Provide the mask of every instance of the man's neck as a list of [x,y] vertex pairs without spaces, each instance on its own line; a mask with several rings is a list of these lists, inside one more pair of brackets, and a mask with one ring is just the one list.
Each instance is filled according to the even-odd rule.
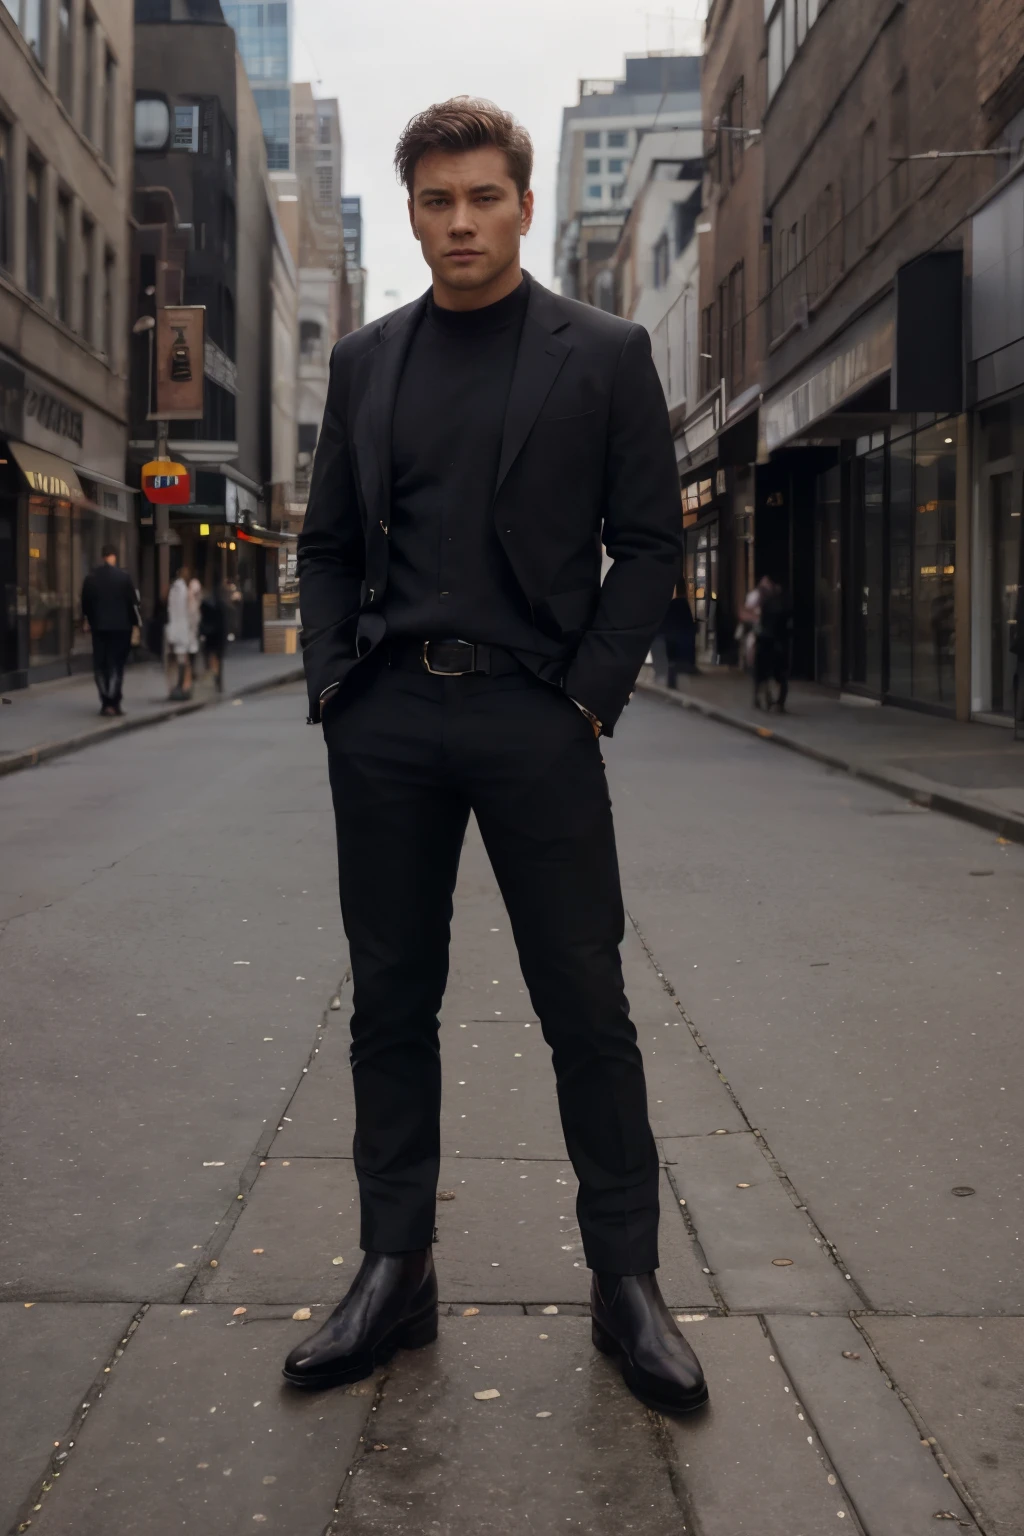
[[467,291],[453,288],[440,282],[436,274],[433,278],[432,293],[434,302],[439,308],[465,312],[484,308],[500,301],[518,288],[524,276],[518,257],[510,266],[497,275],[488,283],[480,288]]

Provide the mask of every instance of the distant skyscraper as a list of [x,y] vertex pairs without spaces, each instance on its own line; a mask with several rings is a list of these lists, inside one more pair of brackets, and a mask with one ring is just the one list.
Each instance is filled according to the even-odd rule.
[[263,129],[269,171],[292,169],[290,80],[291,0],[262,0],[258,3],[236,3],[232,0],[223,0],[222,9],[226,21],[235,30],[237,42],[252,88]]

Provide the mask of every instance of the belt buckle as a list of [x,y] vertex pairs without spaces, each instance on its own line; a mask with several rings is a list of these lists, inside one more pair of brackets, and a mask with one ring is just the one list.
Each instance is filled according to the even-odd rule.
[[459,641],[445,643],[465,646],[471,657],[470,665],[457,671],[436,669],[430,665],[429,649],[432,643],[428,640],[423,642],[421,657],[422,663],[425,669],[430,675],[455,677],[467,675],[476,670],[476,645],[472,643]]

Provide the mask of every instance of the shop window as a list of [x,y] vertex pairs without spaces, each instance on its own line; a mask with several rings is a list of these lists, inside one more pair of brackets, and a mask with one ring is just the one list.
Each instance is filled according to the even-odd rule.
[[923,432],[915,434],[915,492],[914,697],[924,702],[949,706],[954,705],[954,586],[956,551],[956,445],[947,423],[940,423]]

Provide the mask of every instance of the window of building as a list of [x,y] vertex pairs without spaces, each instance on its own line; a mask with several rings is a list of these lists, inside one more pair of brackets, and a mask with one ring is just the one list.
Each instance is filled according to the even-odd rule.
[[590,184],[587,188],[587,196],[591,199],[600,200],[602,196],[602,188],[600,184]]
[[233,296],[230,290],[224,286],[222,293],[222,303],[223,325],[222,330],[223,348],[226,354],[230,359],[234,360],[236,356],[236,335],[235,306]]
[[197,153],[199,146],[199,104],[191,105],[175,105],[173,113],[173,132],[171,142],[171,149]]
[[322,328],[319,322],[312,320],[301,320],[300,325],[300,355],[303,362],[318,363],[323,362]]
[[890,172],[890,212],[895,213],[906,204],[909,193],[909,164],[906,158],[909,154],[909,121],[907,77],[903,72],[892,87],[890,102],[890,161],[892,168]]
[[114,307],[116,258],[113,251],[107,247],[104,254],[103,287],[103,314],[102,333],[103,349],[109,365],[113,366],[115,333],[114,326]]
[[317,134],[319,144],[331,144],[331,118],[326,114],[320,114],[317,120]]
[[96,17],[88,7],[84,10],[82,26],[82,41],[83,63],[82,130],[88,138],[93,139],[95,132],[95,101],[96,87],[95,76],[96,54]]
[[57,15],[58,45],[58,93],[61,101],[67,110],[71,111],[73,82],[72,20],[70,0],[58,0]]
[[57,198],[55,222],[55,309],[58,318],[65,323],[69,321],[70,307],[70,255],[71,205],[70,198],[62,191]]
[[92,342],[93,323],[92,318],[93,294],[93,282],[92,277],[95,227],[92,221],[83,214],[81,228],[81,252],[79,332],[88,344]]
[[46,41],[47,0],[2,0],[40,64],[45,62]]
[[42,189],[43,169],[42,164],[36,157],[29,155],[26,166],[26,286],[29,293],[38,300],[42,295]]
[[668,280],[670,258],[668,237],[667,233],[663,233],[653,248],[653,283],[655,288],[659,289],[665,286]]
[[232,201],[228,199],[222,199],[222,208],[223,260],[226,266],[232,266],[236,258],[236,216],[235,207]]
[[608,148],[626,148],[628,140],[626,131],[612,130],[607,132],[607,144]]
[[0,117],[0,266],[9,268],[12,262],[11,197],[11,129],[9,123]]
[[163,98],[147,97],[137,97],[135,104],[134,129],[134,147],[139,150],[162,150],[166,148],[170,133],[170,111],[167,103]]
[[740,262],[731,271],[728,283],[728,380],[730,396],[734,397],[742,391],[745,369],[746,315],[745,310],[745,284],[744,263]]
[[321,203],[330,205],[334,200],[334,175],[332,166],[322,166],[317,168],[317,199]]
[[105,53],[104,70],[104,111],[103,134],[103,154],[107,164],[114,166],[117,113],[117,63],[112,53],[108,49]]
[[673,245],[674,255],[679,256],[689,243],[693,235],[696,222],[701,210],[702,200],[702,188],[698,185],[687,199],[674,205],[673,214]]
[[878,178],[876,125],[873,121],[863,131],[861,145],[861,224],[862,246],[869,246],[878,235]]
[[610,196],[612,201],[617,203],[622,201],[625,195],[625,183],[619,183],[614,185],[610,189]]
[[602,165],[600,158],[588,158],[586,162],[585,169],[587,175],[598,175],[601,173]]
[[600,148],[601,144],[601,137],[600,132],[594,131],[587,131],[584,135],[584,147],[588,149],[593,149]]
[[608,161],[608,173],[614,175],[618,175],[623,173],[625,166],[625,161],[621,158],[610,158]]
[[826,0],[764,0],[768,42],[768,100],[772,99],[806,39],[808,33],[825,7]]
[[711,388],[714,377],[714,356],[713,351],[715,332],[715,306],[713,302],[704,308],[701,313],[699,371],[699,394],[702,396],[708,393]]
[[299,453],[311,454],[315,452],[318,435],[318,425],[314,422],[298,424],[298,441],[297,445]]

